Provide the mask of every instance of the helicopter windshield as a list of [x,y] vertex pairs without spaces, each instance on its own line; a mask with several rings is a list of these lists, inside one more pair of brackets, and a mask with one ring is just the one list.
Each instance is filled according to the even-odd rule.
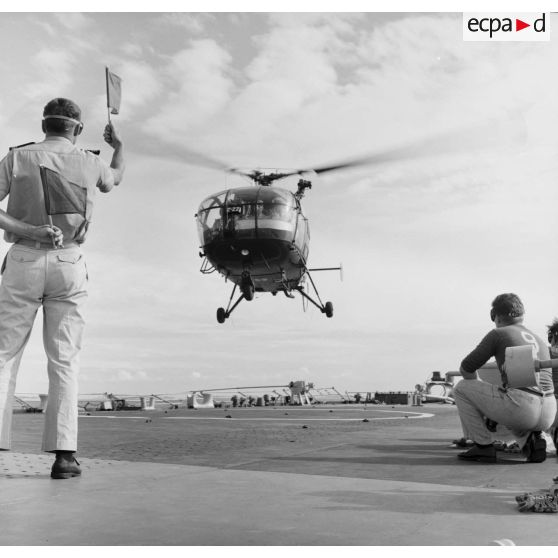
[[259,216],[262,222],[260,226],[264,226],[263,221],[272,220],[281,221],[289,223],[295,215],[293,211],[294,203],[293,195],[289,192],[275,189],[271,190],[262,188],[259,192],[257,204],[257,207],[260,212]]
[[225,203],[227,191],[224,191],[207,198],[202,202],[196,215],[199,235],[202,244],[209,242],[218,235],[220,230],[222,230],[222,220],[223,208]]
[[258,238],[273,237],[291,241],[295,234],[297,218],[297,204],[294,195],[289,191],[278,188],[264,187],[249,187],[228,190],[211,196],[205,199],[200,206],[197,216],[198,228],[200,239],[203,245],[216,239],[234,236],[238,238]]

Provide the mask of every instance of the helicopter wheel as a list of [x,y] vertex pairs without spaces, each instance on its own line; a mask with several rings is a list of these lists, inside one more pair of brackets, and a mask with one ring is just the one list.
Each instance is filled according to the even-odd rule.
[[224,323],[227,317],[226,312],[224,308],[221,307],[217,309],[217,319],[218,323]]
[[328,302],[325,303],[324,307],[324,311],[327,317],[330,318],[333,316],[333,307],[332,303],[328,301]]

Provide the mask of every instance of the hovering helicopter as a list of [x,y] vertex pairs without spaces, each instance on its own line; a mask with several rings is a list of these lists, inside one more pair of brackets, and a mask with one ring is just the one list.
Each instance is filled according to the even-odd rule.
[[[182,151],[194,165],[223,170],[250,179],[253,183],[250,187],[231,188],[209,196],[200,204],[196,217],[201,250],[199,254],[203,261],[200,270],[205,275],[216,271],[234,284],[227,308],[217,308],[217,321],[222,324],[243,300],[252,301],[256,292],[283,293],[291,299],[296,291],[329,318],[333,316],[332,302],[322,302],[311,274],[315,271],[341,270],[341,266],[312,269],[308,267],[309,242],[310,238],[308,222],[302,211],[301,200],[313,184],[305,177],[310,173],[317,175],[348,168],[373,165],[463,151],[475,152],[491,145],[507,145],[516,141],[518,133],[501,133],[493,120],[480,125],[432,136],[359,158],[313,168],[281,172],[261,170],[243,171],[201,154],[188,151]],[[294,176],[299,176],[296,193],[274,185],[275,182]],[[306,289],[307,279],[313,290],[313,297]],[[237,290],[241,292],[233,303]]]
[[[257,171],[245,172],[229,168],[229,172],[244,176],[252,180],[253,186],[228,189],[210,196],[200,204],[196,217],[203,261],[200,271],[205,274],[217,272],[233,282],[234,286],[226,309],[222,307],[217,309],[217,321],[223,324],[242,300],[252,301],[256,292],[270,292],[273,296],[282,291],[288,298],[295,298],[293,292],[297,292],[329,318],[333,317],[333,304],[329,301],[323,303],[310,273],[316,271],[341,270],[341,267],[318,268],[310,269],[307,264],[310,236],[308,222],[302,211],[300,200],[304,197],[305,191],[313,185],[301,176],[295,192],[271,185],[276,181],[290,176],[299,175],[309,171],[296,171],[284,173]],[[307,278],[313,290],[312,296],[306,289]],[[233,303],[237,288],[241,293]],[[317,174],[327,169],[313,169]]]

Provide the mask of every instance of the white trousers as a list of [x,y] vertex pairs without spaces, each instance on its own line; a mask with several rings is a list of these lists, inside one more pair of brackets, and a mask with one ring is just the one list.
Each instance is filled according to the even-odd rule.
[[87,269],[81,249],[77,246],[51,250],[37,249],[14,244],[7,253],[6,266],[0,286],[0,449],[11,449],[12,407],[18,369],[25,346],[29,339],[38,308],[43,306],[43,341],[48,362],[47,367],[49,386],[42,446],[42,450],[49,452],[57,450],[77,451],[79,354],[84,329],[83,306],[87,298]]
[[487,445],[493,442],[493,435],[487,428],[485,424],[485,416],[502,425],[508,427],[514,435],[520,447],[524,445],[530,432],[548,430],[555,420],[557,406],[554,395],[544,397],[515,389],[503,390],[492,384],[478,380],[461,380],[454,388],[453,394],[465,436],[478,444]]

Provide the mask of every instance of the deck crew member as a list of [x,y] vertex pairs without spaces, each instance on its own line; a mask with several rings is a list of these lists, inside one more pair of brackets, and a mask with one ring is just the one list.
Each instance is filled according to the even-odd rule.
[[[43,451],[55,453],[56,457],[51,473],[52,478],[68,478],[82,474],[74,455],[77,449],[79,355],[84,324],[83,306],[87,297],[87,270],[81,246],[86,236],[96,190],[108,192],[121,181],[124,170],[122,140],[112,124],[108,124],[104,131],[104,139],[114,150],[110,166],[95,154],[78,148],[75,144],[83,128],[80,106],[68,99],[56,97],[44,107],[42,125],[45,136],[43,142],[28,144],[11,149],[0,163],[0,200],[9,197],[6,211],[0,210],[0,228],[4,230],[4,240],[12,244],[5,258],[0,289],[0,449],[11,449],[12,403],[19,364],[39,307],[43,307],[43,339],[48,362],[47,368],[49,387],[42,446]],[[86,208],[84,214],[72,213],[52,215],[50,223],[46,212],[40,166],[50,169],[76,187]]]
[[541,369],[537,385],[523,388],[508,388],[481,381],[476,371],[488,361],[491,357],[495,357],[498,367],[502,371],[505,359],[505,347],[532,345],[534,358],[541,360],[549,360],[549,352],[545,342],[538,336],[523,325],[524,307],[518,296],[512,293],[498,295],[493,301],[490,316],[496,327],[481,340],[478,346],[461,362],[461,373],[463,378],[454,389],[454,396],[464,432],[476,443],[469,451],[459,454],[460,459],[472,461],[496,462],[496,453],[491,433],[487,427],[486,418],[508,427],[513,433],[527,460],[531,462],[543,462],[546,457],[546,442],[540,432],[546,430],[553,424],[556,413],[556,406],[551,369]]

